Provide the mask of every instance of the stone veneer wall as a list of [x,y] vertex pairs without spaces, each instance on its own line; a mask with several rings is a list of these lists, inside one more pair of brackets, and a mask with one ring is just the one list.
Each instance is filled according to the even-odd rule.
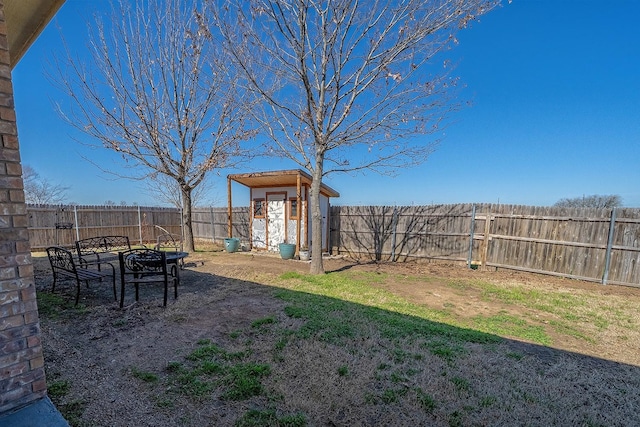
[[7,40],[7,30],[4,12],[4,0],[0,0],[0,414],[19,408],[45,396],[46,392],[46,385],[32,262],[30,252],[28,225],[24,195],[11,75],[11,68]]

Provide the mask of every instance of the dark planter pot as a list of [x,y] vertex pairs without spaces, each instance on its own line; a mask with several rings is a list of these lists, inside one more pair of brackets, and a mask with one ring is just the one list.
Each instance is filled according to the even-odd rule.
[[236,252],[238,250],[239,244],[239,239],[237,238],[225,238],[224,241],[225,246],[225,250],[230,253]]
[[282,243],[280,244],[279,245],[279,251],[282,259],[293,259],[293,258],[295,254],[296,246],[295,244]]

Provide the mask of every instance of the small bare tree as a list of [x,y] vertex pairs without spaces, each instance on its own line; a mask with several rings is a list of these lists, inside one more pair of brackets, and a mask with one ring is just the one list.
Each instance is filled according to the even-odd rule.
[[26,203],[35,204],[61,204],[65,202],[67,198],[67,192],[69,188],[59,184],[55,184],[48,180],[41,177],[38,172],[36,172],[34,168],[28,165],[23,165],[23,174],[22,174],[24,186],[25,198]]
[[591,195],[572,198],[565,198],[560,200],[554,204],[554,207],[571,207],[594,208],[613,208],[622,206],[622,198],[618,195]]
[[126,171],[118,173],[103,164],[102,168],[121,177],[141,179],[162,175],[173,181],[180,190],[183,212],[185,250],[192,251],[194,247],[192,224],[192,193],[212,170],[233,166],[243,153],[240,143],[251,137],[252,132],[245,127],[245,115],[247,104],[237,83],[237,73],[219,52],[219,46],[206,24],[209,7],[204,1],[147,0],[143,1],[112,3],[112,17],[106,20],[98,16],[90,25],[89,59],[84,61],[67,53],[66,58],[59,61],[54,80],[73,101],[72,105],[58,108],[69,123],[96,140],[96,145],[120,154]]
[[[423,162],[433,150],[438,138],[424,138],[437,133],[447,113],[457,106],[451,101],[455,82],[443,60],[435,57],[456,42],[455,34],[472,20],[494,7],[498,0],[253,0],[249,1],[227,0],[217,10],[215,27],[221,30],[228,51],[247,79],[249,87],[262,103],[262,109],[255,109],[255,117],[270,140],[268,149],[272,155],[290,158],[312,175],[311,199],[312,235],[321,236],[320,190],[323,177],[335,172],[374,171],[383,174]],[[324,273],[322,258],[313,256],[310,273]],[[312,252],[320,255],[323,243],[317,236],[312,241]]]
[[[176,181],[162,174],[158,174],[150,177],[145,182],[146,192],[156,200],[179,209],[182,208],[182,200],[181,191]],[[209,193],[213,187],[208,175],[192,192],[192,207],[207,206],[214,205]]]

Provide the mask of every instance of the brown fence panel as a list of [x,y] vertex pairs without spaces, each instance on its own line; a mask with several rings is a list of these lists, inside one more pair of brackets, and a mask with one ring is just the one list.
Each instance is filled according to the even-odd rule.
[[42,250],[49,246],[54,245],[73,248],[76,240],[103,235],[123,235],[128,236],[132,244],[149,243],[155,242],[158,235],[167,231],[180,235],[181,231],[180,210],[171,208],[124,206],[50,206],[28,205],[29,227],[31,246],[33,250]]
[[486,265],[491,266],[513,268],[526,271],[551,273],[563,276],[595,281],[601,281],[606,251],[609,225],[611,213],[611,209],[569,209],[559,208],[501,205],[482,206],[481,216],[490,222],[488,237],[489,241]]
[[607,209],[564,208],[487,204],[470,204],[407,207],[365,206],[352,207],[340,206],[332,208],[331,223],[331,245],[333,251],[359,258],[402,261],[424,258],[468,262],[489,267],[514,269],[613,284],[640,286],[640,209]]
[[466,260],[469,247],[472,205],[463,204],[459,205],[413,206],[396,207],[382,206],[333,207],[331,212],[332,248],[337,251],[354,257],[375,260],[388,260],[403,261],[420,258],[447,259],[461,261]]
[[[229,236],[228,229],[228,215],[227,208],[216,208],[209,207],[205,208],[194,208],[193,213],[194,237],[206,240],[212,240],[219,243]],[[249,242],[249,211],[248,207],[236,207],[232,209],[233,223],[232,236],[238,238],[244,242]]]
[[640,286],[640,209],[623,208],[616,210],[615,224],[612,243],[610,266],[607,278],[607,283]]

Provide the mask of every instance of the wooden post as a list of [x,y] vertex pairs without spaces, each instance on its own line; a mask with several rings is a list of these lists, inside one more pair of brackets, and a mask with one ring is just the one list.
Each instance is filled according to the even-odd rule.
[[470,231],[470,239],[468,257],[468,267],[472,269],[473,251],[473,245],[474,233],[475,223],[476,209],[476,205],[474,204],[472,208],[471,218]]
[[616,216],[616,208],[612,208],[610,223],[609,229],[608,240],[606,251],[605,260],[605,266],[603,275],[602,280],[602,284],[606,286],[607,282],[610,268],[611,253],[613,242],[615,228]]
[[215,243],[215,220],[214,215],[213,206],[210,206],[210,216],[211,220],[210,221],[212,229],[212,242]]
[[485,215],[485,219],[484,236],[482,252],[481,257],[481,263],[482,267],[486,268],[486,264],[487,260],[490,237],[491,222],[492,220],[490,208]]
[[228,191],[228,219],[227,217],[228,223],[228,237],[231,238],[233,237],[232,232],[232,203],[231,184],[231,180],[228,176],[227,182],[228,181],[227,189]]
[[300,246],[301,240],[301,176],[298,172],[296,182],[296,201],[297,199],[296,208],[296,214],[297,218],[296,227],[296,252],[298,253],[300,249],[301,245]]
[[[394,262],[396,261],[396,248],[397,230],[398,214],[397,210],[397,206],[394,205],[394,208],[392,218],[392,241],[391,246],[392,244],[391,253],[391,261]],[[380,248],[381,253],[382,252],[382,248]]]

